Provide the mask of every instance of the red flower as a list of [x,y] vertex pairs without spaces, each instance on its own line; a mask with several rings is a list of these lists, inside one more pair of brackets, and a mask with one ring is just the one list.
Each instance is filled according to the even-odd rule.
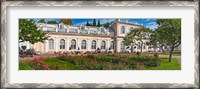
[[96,61],[96,58],[93,59]]
[[110,68],[108,67],[104,67],[103,70],[110,70]]
[[47,64],[44,66],[45,70],[50,70],[50,69]]
[[31,62],[33,62],[37,60],[37,58],[33,58],[32,60],[31,58]]

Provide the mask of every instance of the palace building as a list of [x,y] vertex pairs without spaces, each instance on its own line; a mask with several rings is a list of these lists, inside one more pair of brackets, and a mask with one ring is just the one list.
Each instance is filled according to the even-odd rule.
[[[27,46],[27,49],[34,48],[37,52],[44,53],[64,52],[76,51],[80,51],[84,52],[89,51],[97,51],[95,50],[99,49],[102,51],[109,51],[107,50],[114,52],[123,52],[127,50],[127,49],[132,52],[135,52],[140,51],[140,48],[135,45],[128,47],[124,44],[124,39],[123,39],[130,30],[134,30],[144,26],[134,23],[129,23],[126,19],[125,21],[118,19],[116,19],[110,26],[109,28],[101,27],[86,26],[80,25],[81,26],[68,25],[62,24],[64,23],[55,24],[37,23],[38,30],[40,30],[46,32],[49,37],[44,43],[39,42],[35,44],[31,44],[28,42],[24,42],[20,43],[20,46],[25,45]],[[143,48],[143,52],[146,52],[152,50],[152,49],[145,43],[150,41],[146,39],[142,48]],[[136,43],[140,44],[140,41]]]

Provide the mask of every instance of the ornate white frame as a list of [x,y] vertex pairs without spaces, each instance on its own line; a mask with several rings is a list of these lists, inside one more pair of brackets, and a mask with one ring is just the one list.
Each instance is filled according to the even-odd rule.
[[[60,2],[54,1],[2,1],[1,12],[1,18],[2,16],[1,23],[1,59],[2,57],[1,64],[1,88],[50,88],[56,88],[60,87],[65,88],[195,88],[199,88],[199,1],[64,1]],[[194,65],[195,71],[195,76],[194,74],[195,79],[194,84],[185,84],[173,83],[163,84],[159,83],[155,84],[149,83],[150,84],[144,83],[125,83],[121,84],[107,83],[71,83],[57,84],[47,83],[49,84],[44,83],[40,83],[22,84],[23,83],[11,84],[6,82],[6,33],[6,16],[7,18],[6,8],[12,6],[138,6],[136,7],[143,6],[194,6],[195,8],[195,35],[195,67]]]

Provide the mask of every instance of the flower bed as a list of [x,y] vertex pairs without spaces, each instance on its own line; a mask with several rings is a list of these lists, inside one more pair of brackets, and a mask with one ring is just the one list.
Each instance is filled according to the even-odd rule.
[[[41,59],[37,59],[35,58],[22,65],[28,65],[30,70],[31,67],[34,70],[61,70],[59,69],[68,70],[136,70],[134,69],[139,70],[145,69],[145,67],[158,67],[160,62],[158,57],[150,56],[141,56],[129,54],[129,55],[124,54],[126,55],[106,54],[100,54],[96,55],[92,55],[82,56],[84,55],[78,56],[72,56],[60,55],[60,56],[55,58]],[[21,68],[23,69],[22,66]]]

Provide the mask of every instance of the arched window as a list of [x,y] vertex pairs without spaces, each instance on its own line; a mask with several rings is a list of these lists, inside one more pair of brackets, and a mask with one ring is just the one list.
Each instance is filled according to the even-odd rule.
[[54,49],[54,40],[53,39],[49,39],[49,49]]
[[101,44],[101,49],[105,49],[106,44],[105,41],[102,41]]
[[132,26],[130,29],[130,31],[134,30]]
[[94,40],[93,39],[91,47],[92,46],[91,48],[93,49],[96,49],[96,41]]
[[74,40],[71,40],[71,49],[76,49],[76,40],[72,39]]
[[86,41],[84,40],[82,40],[81,45],[81,49],[86,49]]
[[114,49],[114,41],[111,41],[111,43],[110,48],[113,49]]
[[123,40],[121,43],[121,50],[125,49],[125,45]]
[[65,49],[65,41],[66,40],[62,39],[60,41],[60,49]]
[[125,31],[125,27],[123,25],[121,28],[121,33],[123,33],[124,35]]

